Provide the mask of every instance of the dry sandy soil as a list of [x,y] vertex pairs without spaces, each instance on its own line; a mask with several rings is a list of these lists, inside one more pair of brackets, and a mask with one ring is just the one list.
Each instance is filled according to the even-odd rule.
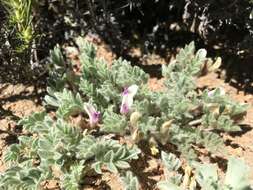
[[[2,154],[8,145],[17,141],[16,136],[15,135],[6,133],[6,131],[11,131],[11,133],[21,132],[16,126],[16,121],[20,118],[34,112],[43,110],[41,103],[41,99],[43,95],[42,91],[35,92],[34,87],[21,84],[11,85],[13,84],[0,84],[0,172],[4,171],[5,167],[1,159]],[[224,82],[223,79],[218,78],[218,74],[213,73],[198,79],[198,86],[210,88],[219,87],[223,87],[226,91],[235,100],[239,102],[246,102],[251,106],[243,123],[243,132],[236,134],[223,136],[227,143],[226,148],[230,155],[239,157],[246,161],[251,168],[251,179],[253,183],[253,132],[252,128],[253,124],[253,94],[246,94],[242,91],[239,91],[235,88]],[[157,160],[153,159],[149,159],[143,170],[139,180],[142,184],[142,189],[154,189],[155,182],[160,180],[162,176]],[[118,181],[118,176],[106,173],[103,178],[98,180],[90,179],[87,180],[88,184],[90,181],[90,186],[86,186],[86,189],[110,189],[119,190],[121,187]],[[107,61],[111,62],[114,56],[108,49],[106,45],[102,44],[99,48],[98,55],[104,57]],[[162,79],[153,78],[149,80],[150,88],[157,90],[161,88]],[[46,189],[58,189],[55,182],[50,182],[46,187]]]

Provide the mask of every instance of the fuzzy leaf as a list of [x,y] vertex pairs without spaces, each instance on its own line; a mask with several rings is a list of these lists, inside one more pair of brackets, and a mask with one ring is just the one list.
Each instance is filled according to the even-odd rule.
[[199,165],[197,168],[197,174],[196,179],[200,185],[203,189],[204,190],[216,190],[218,181],[217,168],[215,165],[210,164],[206,164],[204,165]]
[[162,182],[158,182],[157,186],[159,190],[182,190],[180,187],[168,181],[160,181]]
[[138,190],[139,188],[139,183],[137,177],[134,176],[132,172],[128,171],[127,171],[125,176],[121,177],[122,183],[123,181],[124,189],[125,190]]
[[36,131],[40,128],[43,128],[44,124],[44,120],[46,116],[46,112],[38,112],[40,113],[35,113],[29,116],[25,117],[18,122],[18,124],[23,126],[24,129],[29,131],[30,132],[38,132]]
[[101,129],[103,131],[108,133],[112,133],[124,134],[127,126],[127,122],[125,117],[121,115],[115,113],[110,110],[108,110],[104,113],[103,118],[103,125]]
[[80,189],[80,184],[83,174],[83,168],[84,170],[83,162],[79,162],[81,163],[74,163],[70,168],[70,172],[64,174],[62,184],[62,188],[69,190],[75,190]]
[[225,185],[226,185],[234,190],[245,190],[250,189],[250,185],[248,175],[250,171],[249,167],[244,163],[240,160],[235,158],[230,158],[228,162],[228,165],[225,180]]
[[45,99],[46,104],[56,107],[58,107],[57,114],[58,115],[61,117],[66,118],[70,116],[78,114],[83,111],[83,102],[80,95],[78,93],[76,96],[72,94],[72,92],[66,89],[65,89],[61,92],[56,92],[50,96],[46,96]]
[[171,153],[167,154],[166,152],[162,151],[161,155],[162,159],[163,162],[166,167],[169,171],[177,171],[181,166],[181,162],[175,155]]

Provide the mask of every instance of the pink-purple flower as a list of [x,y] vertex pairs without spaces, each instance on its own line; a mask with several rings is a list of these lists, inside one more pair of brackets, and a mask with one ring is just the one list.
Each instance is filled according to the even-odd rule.
[[138,90],[138,86],[136,85],[132,85],[124,89],[124,90],[122,94],[122,101],[120,109],[120,113],[122,114],[126,114],[130,112],[132,104],[133,104],[133,99],[136,94]]
[[84,108],[89,117],[89,121],[91,126],[93,127],[93,126],[97,125],[98,121],[99,123],[100,116],[100,112],[96,111],[96,110],[93,105],[89,103],[85,103],[84,106]]

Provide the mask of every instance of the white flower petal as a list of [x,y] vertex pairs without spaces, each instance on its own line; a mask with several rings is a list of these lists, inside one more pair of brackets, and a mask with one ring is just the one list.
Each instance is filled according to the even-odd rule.
[[93,126],[97,124],[99,120],[99,118],[100,112],[97,112],[93,105],[88,103],[84,103],[84,108],[89,117],[91,127],[92,126]]
[[219,90],[221,96],[224,96],[226,94],[224,89],[222,87],[218,87],[220,88],[217,88],[208,92],[208,96],[213,96],[214,93],[218,90]]
[[133,97],[134,96],[135,96],[138,90],[138,86],[136,85],[132,85],[128,87],[129,95]]
[[90,104],[88,103],[84,103],[84,108],[90,119],[92,117],[92,113],[95,112],[95,108]]

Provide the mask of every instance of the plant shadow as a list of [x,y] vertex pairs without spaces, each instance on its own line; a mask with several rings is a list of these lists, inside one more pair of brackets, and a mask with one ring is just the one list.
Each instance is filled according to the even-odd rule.
[[252,130],[252,126],[246,124],[242,124],[241,126],[240,124],[241,131],[234,132],[230,132],[229,135],[233,137],[240,136],[240,137],[245,134]]

